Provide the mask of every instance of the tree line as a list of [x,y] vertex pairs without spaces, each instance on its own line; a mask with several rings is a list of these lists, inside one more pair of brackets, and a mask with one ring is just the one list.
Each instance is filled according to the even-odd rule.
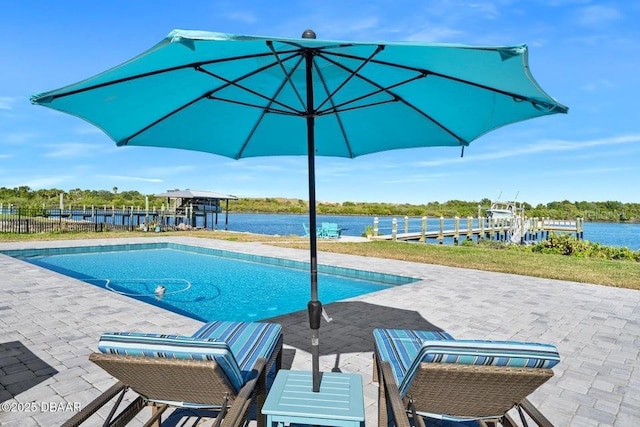
[[[146,195],[134,190],[120,191],[115,187],[111,190],[89,190],[76,188],[68,191],[57,189],[45,189],[33,190],[27,186],[11,188],[0,187],[0,203],[6,207],[10,205],[21,207],[48,208],[58,208],[62,193],[65,206],[75,208],[106,207],[144,207],[147,196],[150,206],[159,208],[167,200],[153,195]],[[434,201],[423,204],[407,204],[360,202],[318,202],[317,210],[318,214],[350,215],[456,217],[478,216],[479,205],[483,216],[485,209],[490,207],[492,200],[485,198],[477,201],[450,200],[442,203]],[[580,217],[588,221],[631,222],[640,222],[640,203],[624,203],[617,201],[572,201],[565,200],[533,205],[522,201],[522,205],[528,217],[547,217],[555,219],[573,219]],[[302,214],[308,211],[308,202],[301,199],[273,198],[243,198],[229,202],[229,212],[276,213],[287,213]]]

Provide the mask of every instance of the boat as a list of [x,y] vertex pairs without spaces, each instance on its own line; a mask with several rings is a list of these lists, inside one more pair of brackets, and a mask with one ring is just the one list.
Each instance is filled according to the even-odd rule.
[[486,209],[486,215],[489,224],[504,226],[508,226],[509,240],[514,243],[521,243],[523,231],[530,228],[530,221],[524,218],[524,208],[522,204],[515,201],[499,201],[493,201],[490,208]]
[[486,209],[486,215],[495,221],[502,220],[509,220],[518,215],[522,213],[523,209],[521,205],[519,207],[517,202],[513,201],[493,201],[490,208]]

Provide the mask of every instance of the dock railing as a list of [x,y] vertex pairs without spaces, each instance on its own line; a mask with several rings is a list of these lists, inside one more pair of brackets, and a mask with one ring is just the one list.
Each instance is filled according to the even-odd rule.
[[404,216],[400,223],[397,217],[381,220],[377,217],[374,218],[372,240],[400,240],[425,242],[429,239],[434,239],[442,244],[446,238],[451,238],[454,244],[458,244],[461,238],[466,240],[485,239],[504,241],[510,241],[516,243],[529,243],[549,238],[550,233],[574,233],[577,239],[584,239],[584,223],[582,217],[574,220],[557,220],[546,218],[528,218],[524,216],[509,218],[494,219],[487,217],[470,217],[462,218],[458,217],[450,218],[424,216],[420,218]]

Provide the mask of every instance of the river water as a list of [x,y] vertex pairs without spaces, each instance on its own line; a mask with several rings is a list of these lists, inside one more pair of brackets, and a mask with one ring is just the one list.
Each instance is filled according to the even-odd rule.
[[[228,228],[231,231],[247,232],[272,235],[304,235],[304,225],[309,225],[308,216],[303,214],[299,215],[291,214],[254,214],[230,213]],[[627,247],[635,251],[640,250],[640,224],[585,222],[584,227],[584,239],[594,243],[609,246]],[[342,234],[348,236],[361,236],[364,232],[367,225],[373,226],[374,216],[358,216],[318,215],[317,219],[318,227],[323,222],[330,222],[337,223],[343,230]],[[391,234],[391,222],[394,217],[388,216],[379,216],[379,234]],[[409,221],[409,231],[419,231],[421,226],[421,218],[411,217]],[[427,230],[437,230],[439,226],[439,219],[430,217],[427,222]],[[397,217],[399,233],[404,230],[404,217]],[[224,213],[218,217],[218,229],[224,229]],[[466,228],[466,222],[462,219],[460,228]],[[452,219],[447,219],[446,223],[452,223]]]

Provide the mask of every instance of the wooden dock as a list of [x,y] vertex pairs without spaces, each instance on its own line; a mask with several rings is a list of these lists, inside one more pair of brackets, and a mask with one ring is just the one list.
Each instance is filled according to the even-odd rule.
[[[399,230],[397,218],[393,218],[390,227],[384,227],[385,231],[390,228],[390,234],[380,234],[380,223],[378,218],[374,218],[373,233],[370,237],[371,240],[416,241],[424,242],[432,238],[443,244],[445,238],[451,238],[456,245],[460,240],[486,239],[504,241],[510,241],[516,243],[529,243],[547,239],[551,233],[575,233],[576,239],[582,239],[584,234],[583,220],[579,218],[575,220],[554,220],[546,218],[533,218],[519,217],[514,220],[493,220],[489,218],[481,217],[475,218],[471,217],[463,218],[455,217],[452,221],[441,218],[431,218],[423,217],[419,220],[413,219],[414,225],[410,224],[409,218],[404,216],[403,227]],[[419,221],[419,228],[414,224]]]

